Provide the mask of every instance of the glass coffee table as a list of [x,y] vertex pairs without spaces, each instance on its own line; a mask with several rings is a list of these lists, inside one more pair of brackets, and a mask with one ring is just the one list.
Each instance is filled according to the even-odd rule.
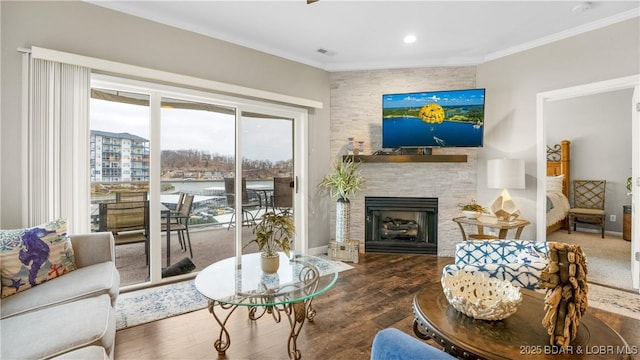
[[301,359],[301,353],[296,344],[298,335],[306,319],[312,322],[316,314],[312,306],[313,298],[325,292],[334,285],[338,277],[337,272],[329,265],[330,261],[310,256],[301,256],[289,259],[284,253],[280,253],[280,266],[277,274],[266,274],[261,271],[260,261],[261,253],[254,253],[225,259],[208,266],[196,276],[195,285],[198,291],[209,299],[208,309],[220,326],[219,335],[213,346],[222,357],[231,344],[230,335],[226,327],[227,320],[238,307],[243,306],[249,309],[249,319],[256,320],[269,313],[276,322],[280,322],[283,314],[288,318],[291,327],[288,343],[288,354],[291,359]]

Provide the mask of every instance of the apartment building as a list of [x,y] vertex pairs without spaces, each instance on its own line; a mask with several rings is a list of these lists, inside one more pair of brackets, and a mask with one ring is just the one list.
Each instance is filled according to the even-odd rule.
[[126,182],[149,181],[149,140],[138,136],[127,133],[114,133],[102,131],[91,130],[90,137],[90,155],[91,177],[91,182]]

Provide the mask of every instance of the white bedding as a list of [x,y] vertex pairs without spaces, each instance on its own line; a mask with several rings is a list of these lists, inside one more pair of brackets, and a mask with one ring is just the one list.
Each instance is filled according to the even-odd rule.
[[566,216],[570,207],[569,202],[567,198],[563,193],[559,192],[547,192],[547,196],[551,201],[554,207],[547,212],[547,226],[553,225],[559,221],[563,220]]

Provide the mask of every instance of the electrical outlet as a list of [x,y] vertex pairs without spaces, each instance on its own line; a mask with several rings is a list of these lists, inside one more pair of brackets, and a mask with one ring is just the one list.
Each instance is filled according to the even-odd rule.
[[610,222],[616,222],[616,216],[615,214],[611,214],[610,217]]

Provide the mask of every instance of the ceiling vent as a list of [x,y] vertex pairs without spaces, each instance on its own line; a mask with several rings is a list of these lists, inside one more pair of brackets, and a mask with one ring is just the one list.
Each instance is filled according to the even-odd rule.
[[315,51],[317,52],[324,55],[328,56],[332,56],[336,54],[335,52],[322,48],[320,48]]

